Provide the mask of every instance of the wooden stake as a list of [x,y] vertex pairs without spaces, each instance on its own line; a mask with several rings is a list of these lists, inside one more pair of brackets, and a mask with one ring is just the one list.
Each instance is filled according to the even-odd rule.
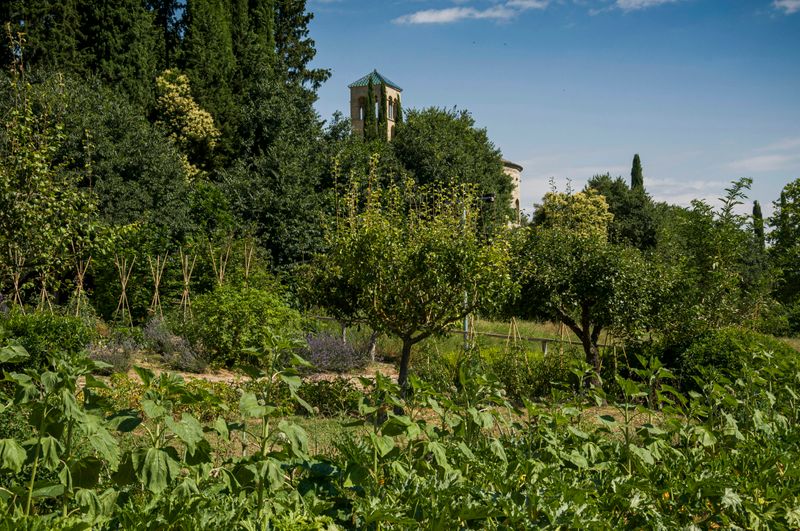
[[118,274],[121,285],[121,293],[115,314],[121,313],[124,322],[126,309],[128,315],[129,325],[132,326],[132,317],[127,295],[127,287],[135,261],[135,256],[129,264],[126,257],[120,257],[119,255],[115,255],[115,264],[118,270]]
[[232,248],[232,238],[229,238],[217,257],[210,240],[208,242],[210,256],[215,275],[217,277],[218,285],[222,286],[224,282],[225,272]]
[[43,272],[40,277],[41,286],[40,293],[39,305],[37,306],[37,310],[43,310],[46,304],[51,314],[53,313],[52,305],[49,294],[46,287],[47,274]]
[[168,252],[163,258],[159,255],[157,255],[155,263],[153,262],[152,257],[148,256],[148,260],[153,280],[154,292],[149,311],[154,315],[158,314],[163,320],[163,311],[160,298],[160,284],[163,276],[163,272],[168,258]]
[[12,301],[14,305],[19,307],[22,313],[25,314],[25,311],[21,296],[21,288],[20,284],[22,272],[25,262],[25,257],[20,253],[18,249],[14,248],[10,253],[13,266],[12,273],[12,279],[14,287],[14,295]]
[[187,317],[191,318],[190,284],[191,278],[196,261],[196,255],[193,255],[190,264],[190,259],[188,255],[184,253],[183,249],[179,249],[183,280],[183,289],[180,304],[183,314],[183,319],[186,323]]
[[79,316],[83,299],[85,295],[84,287],[85,283],[85,276],[91,261],[91,255],[87,260],[77,259],[76,257],[76,285],[75,294],[74,294],[76,303],[75,316]]
[[255,247],[255,243],[249,239],[244,241],[244,274],[245,286],[249,286],[249,278],[252,262],[252,258]]

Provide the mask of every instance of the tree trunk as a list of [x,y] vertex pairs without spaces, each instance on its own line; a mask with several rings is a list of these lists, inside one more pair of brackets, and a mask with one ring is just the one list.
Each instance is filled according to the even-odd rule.
[[399,370],[398,383],[401,388],[401,396],[405,398],[407,389],[408,369],[409,362],[410,360],[411,350],[413,343],[410,338],[403,338],[402,352]]
[[379,332],[373,331],[370,336],[368,347],[368,352],[371,360],[374,364],[376,358],[377,344],[377,340],[379,336]]
[[599,376],[601,367],[599,349],[593,339],[588,330],[589,329],[584,329],[580,335],[581,341],[584,351],[587,364],[591,365],[594,370],[594,374],[591,381],[592,384],[598,387],[601,385]]

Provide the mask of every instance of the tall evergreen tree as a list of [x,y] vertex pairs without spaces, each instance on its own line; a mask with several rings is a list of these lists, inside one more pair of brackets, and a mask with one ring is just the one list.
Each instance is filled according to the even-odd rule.
[[375,105],[375,99],[374,88],[371,77],[368,82],[367,98],[364,113],[364,122],[363,126],[364,132],[364,139],[368,141],[374,140],[377,136],[376,126]]
[[377,137],[382,140],[386,140],[388,136],[387,101],[386,86],[382,83],[380,86],[380,98],[378,112],[377,131]]
[[186,15],[186,29],[182,50],[182,65],[190,80],[193,94],[203,108],[211,113],[218,128],[223,134],[216,151],[216,158],[212,167],[223,165],[233,156],[237,125],[238,108],[231,85],[236,69],[236,60],[233,49],[229,4],[223,0],[193,0],[188,3]]
[[[3,25],[9,22],[11,31],[24,33],[24,43],[23,58],[25,65],[34,67],[43,66],[55,69],[86,73],[81,47],[84,40],[83,29],[81,25],[81,0],[11,0],[0,3],[0,13]],[[14,59],[14,55],[3,29],[2,42],[2,65],[4,70],[8,70]]]
[[402,124],[403,122],[403,114],[402,107],[399,95],[398,95],[395,106],[395,123],[398,124]]
[[82,15],[85,38],[85,48],[88,55],[87,66],[109,84],[123,89],[134,103],[149,109],[155,104],[155,79],[163,52],[162,36],[155,25],[153,13],[146,9],[144,3],[139,0],[121,0],[114,2],[85,2]]
[[154,23],[161,35],[161,40],[163,44],[163,53],[159,67],[160,71],[176,66],[177,52],[181,38],[183,17],[186,7],[186,0],[147,0],[146,7],[154,14]]
[[278,57],[283,64],[290,81],[303,85],[308,85],[313,93],[332,75],[329,69],[314,69],[307,67],[316,55],[315,42],[309,36],[308,25],[313,18],[313,14],[306,11],[306,0],[274,0],[275,26],[275,44]]
[[633,160],[631,174],[631,189],[643,188],[643,172],[641,163],[639,155],[635,153]]
[[753,204],[753,209],[752,213],[753,219],[753,229],[756,242],[760,250],[765,250],[765,240],[764,223],[761,206],[758,200],[755,200]]

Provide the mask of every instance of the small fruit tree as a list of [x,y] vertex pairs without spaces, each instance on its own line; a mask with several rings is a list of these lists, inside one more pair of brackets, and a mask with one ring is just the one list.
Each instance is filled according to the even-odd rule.
[[505,228],[488,238],[477,229],[478,197],[473,188],[465,185],[442,187],[419,187],[408,181],[379,188],[371,177],[367,182],[352,180],[339,198],[339,214],[327,234],[328,252],[318,257],[313,275],[313,282],[321,304],[338,317],[347,318],[357,314],[376,330],[395,336],[403,342],[398,382],[405,390],[412,347],[426,338],[441,333],[450,325],[479,308],[489,308],[505,299],[513,289],[510,267],[511,257]]

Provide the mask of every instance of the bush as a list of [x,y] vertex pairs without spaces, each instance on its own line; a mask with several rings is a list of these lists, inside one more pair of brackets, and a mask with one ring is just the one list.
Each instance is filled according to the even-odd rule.
[[324,332],[314,335],[308,335],[306,339],[307,345],[307,351],[303,357],[313,365],[316,370],[342,373],[366,367],[369,361],[369,352],[355,348],[352,343],[345,342],[342,338]]
[[263,358],[247,353],[246,349],[253,349],[259,352],[268,351],[275,338],[292,339],[301,337],[301,317],[299,313],[288,306],[277,293],[263,289],[225,286],[199,296],[192,302],[193,318],[186,326],[186,334],[194,344],[202,347],[207,354],[209,362],[230,367],[239,362],[255,363],[264,362]]
[[577,352],[567,349],[563,357],[555,353],[533,357],[523,350],[517,349],[512,349],[508,351],[494,349],[482,352],[482,357],[488,370],[495,375],[505,390],[509,399],[518,403],[525,399],[538,399],[552,396],[553,391],[573,384],[575,379],[571,372],[573,358],[581,358]]
[[98,373],[108,375],[116,373],[127,373],[131,367],[135,353],[139,350],[140,346],[132,337],[116,336],[110,339],[94,342],[88,348],[88,356],[91,359],[109,364],[111,367],[97,371]]
[[195,351],[186,339],[172,332],[165,321],[159,318],[152,318],[145,326],[143,330],[143,336],[147,346],[160,356],[163,362],[169,369],[197,373],[201,373],[206,369],[207,364],[202,354]]
[[32,367],[49,367],[49,356],[54,352],[64,352],[70,354],[75,354],[85,350],[98,335],[93,323],[77,317],[45,312],[37,312],[25,314],[15,310],[0,318],[0,328],[4,329],[4,338],[16,341],[26,349],[30,357],[28,363]]
[[357,411],[360,398],[363,394],[351,381],[345,378],[338,378],[331,380],[305,381],[298,390],[298,396],[304,400],[323,416],[333,416]]
[[694,376],[708,375],[720,370],[736,378],[745,364],[749,364],[753,360],[754,354],[762,352],[772,352],[778,360],[796,363],[797,358],[800,354],[795,350],[785,343],[773,337],[749,330],[736,327],[727,327],[705,333],[694,341],[681,355],[679,369],[682,385],[690,388],[694,387],[693,380]]

